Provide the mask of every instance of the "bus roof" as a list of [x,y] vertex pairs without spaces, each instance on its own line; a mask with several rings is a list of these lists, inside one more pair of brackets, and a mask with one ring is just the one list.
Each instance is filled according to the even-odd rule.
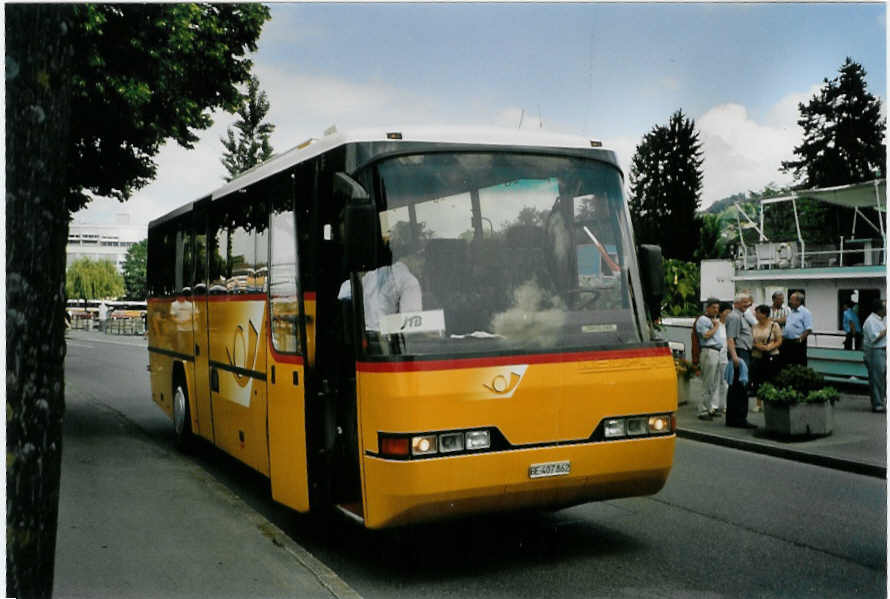
[[[314,157],[344,145],[363,143],[376,143],[388,146],[386,151],[393,151],[393,144],[446,144],[467,147],[491,148],[500,147],[522,150],[535,149],[567,149],[577,153],[582,151],[594,158],[608,163],[620,169],[614,151],[602,147],[601,142],[578,136],[555,133],[541,130],[519,130],[489,127],[440,127],[423,126],[413,127],[370,128],[339,132],[333,127],[321,138],[311,138],[277,155],[247,171],[206,196],[213,199],[221,198]],[[149,228],[191,209],[189,203],[151,222]]]

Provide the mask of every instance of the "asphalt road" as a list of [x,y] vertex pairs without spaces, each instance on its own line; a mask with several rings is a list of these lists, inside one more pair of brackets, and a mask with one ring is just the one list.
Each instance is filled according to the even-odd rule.
[[[267,480],[207,445],[180,459],[202,468],[324,563],[364,597],[531,597],[887,597],[886,481],[681,439],[677,441],[675,465],[667,485],[657,496],[590,504],[552,513],[489,516],[389,531],[366,531],[344,520],[303,517],[272,501]],[[172,446],[172,424],[150,400],[145,344],[140,339],[93,336],[70,338],[66,371],[67,393],[86,395],[121,414],[153,442],[164,447]]]

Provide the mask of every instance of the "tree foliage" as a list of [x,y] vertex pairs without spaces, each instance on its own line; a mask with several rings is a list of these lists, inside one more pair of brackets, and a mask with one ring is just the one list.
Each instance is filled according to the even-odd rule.
[[694,255],[695,262],[707,259],[718,259],[728,257],[728,240],[724,234],[724,227],[719,215],[704,213],[698,216],[700,236],[698,246],[695,250]]
[[[793,174],[801,189],[847,185],[886,176],[886,147],[884,141],[885,119],[881,117],[881,101],[866,90],[864,67],[848,58],[839,70],[839,75],[832,79],[824,79],[824,84],[808,103],[798,105],[801,117],[797,122],[804,129],[803,141],[794,150],[797,159],[782,162],[782,170]],[[849,236],[852,232],[853,214],[851,210],[818,202],[803,203],[806,207],[798,212],[807,212],[807,231],[815,234],[809,241],[836,243],[841,235]],[[863,228],[859,234],[868,235],[873,234]]]
[[140,300],[144,300],[147,296],[146,268],[147,260],[147,240],[143,240],[129,247],[123,266],[123,272],[124,294],[127,299]]
[[700,271],[698,263],[681,261],[676,259],[665,259],[664,263],[665,271],[665,281],[666,287],[662,310],[662,315],[675,317],[684,316],[694,316],[700,313],[698,297],[699,297]]
[[269,139],[275,125],[264,121],[270,107],[266,92],[260,90],[258,77],[252,75],[248,84],[248,92],[237,112],[240,118],[233,125],[238,131],[237,138],[231,126],[228,128],[226,137],[220,139],[225,149],[221,162],[228,172],[225,181],[230,181],[242,173],[270,158],[274,154]]
[[52,592],[60,477],[64,405],[65,251],[70,213],[82,207],[92,194],[126,199],[155,175],[154,156],[168,137],[189,148],[197,138],[194,131],[211,125],[209,111],[218,108],[235,110],[242,99],[237,86],[247,80],[251,64],[244,54],[253,49],[269,10],[261,5],[127,4],[31,4],[8,4],[5,13],[6,65],[6,259],[7,523],[6,580],[8,596],[50,596]]
[[801,182],[803,188],[828,187],[856,183],[886,176],[884,133],[885,122],[880,113],[880,100],[866,90],[865,69],[848,57],[839,70],[839,75],[831,80],[824,78],[824,85],[807,104],[798,104],[801,117],[797,122],[804,130],[802,143],[793,150],[798,159],[782,162],[782,170],[793,174],[795,180]]
[[210,111],[220,108],[233,112],[241,105],[242,95],[236,85],[249,79],[252,63],[244,54],[255,49],[262,25],[269,17],[268,8],[260,4],[78,4],[72,5],[76,61],[71,74],[75,91],[72,98],[72,144],[68,149],[68,209],[75,212],[90,200],[85,192],[124,200],[155,177],[156,167],[153,158],[168,137],[189,149],[198,138],[194,131],[211,126]]
[[115,299],[124,294],[124,279],[112,261],[106,260],[93,260],[86,257],[77,260],[71,264],[66,273],[66,292],[68,297],[72,299]]
[[695,130],[694,122],[683,115],[681,110],[671,115],[667,125],[657,125],[646,135],[638,146],[632,160],[630,175],[631,192],[630,211],[637,242],[661,245],[665,257],[692,260],[699,238],[696,212],[700,204],[703,160],[699,135]]

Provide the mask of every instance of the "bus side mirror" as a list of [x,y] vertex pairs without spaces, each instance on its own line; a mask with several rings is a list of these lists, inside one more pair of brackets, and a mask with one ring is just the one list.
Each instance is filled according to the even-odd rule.
[[642,283],[644,299],[649,309],[650,316],[653,322],[660,317],[660,307],[665,293],[664,266],[662,251],[659,245],[640,245],[638,254],[640,266],[641,283]]
[[334,174],[333,190],[336,203],[344,205],[344,254],[347,266],[350,271],[370,270],[377,267],[378,229],[378,219],[377,212],[366,190],[357,182],[346,174],[339,172]]

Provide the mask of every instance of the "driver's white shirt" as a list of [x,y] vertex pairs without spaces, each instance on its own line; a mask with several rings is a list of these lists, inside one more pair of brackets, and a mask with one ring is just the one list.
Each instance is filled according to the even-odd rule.
[[[366,273],[362,277],[363,296],[366,330],[379,330],[380,317],[392,314],[422,311],[421,290],[418,281],[403,262],[397,262],[390,266],[384,266]],[[350,280],[342,284],[338,294],[338,299],[348,299],[352,297]]]

